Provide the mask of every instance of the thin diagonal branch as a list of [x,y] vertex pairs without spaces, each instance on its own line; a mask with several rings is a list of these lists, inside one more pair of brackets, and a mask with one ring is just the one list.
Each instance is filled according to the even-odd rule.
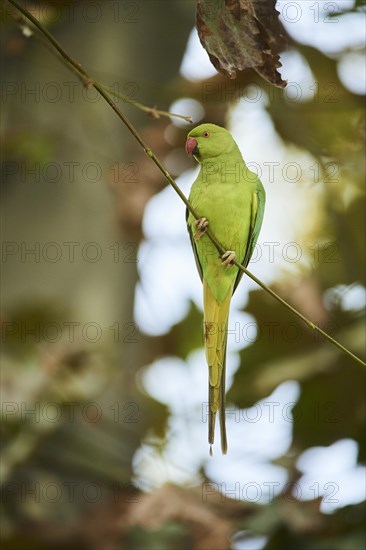
[[[66,52],[56,40],[31,13],[14,0],[6,0],[11,4],[28,20],[32,23],[53,46],[76,74],[80,77],[86,86],[93,86],[105,100],[129,130],[134,137],[177,193],[196,220],[202,217],[197,213],[167,170],[153,152],[147,145],[133,125],[109,96],[102,85],[97,82],[73,59]],[[234,261],[234,265],[259,285],[264,290],[300,319],[310,328],[316,331],[358,363],[366,367],[366,364],[361,359],[303,315],[238,262]],[[209,229],[205,232],[220,254],[222,256],[226,251]]]
[[181,119],[187,122],[192,123],[192,117],[157,109],[157,107],[149,107],[140,103],[133,99],[116,91],[109,87],[98,82],[95,82],[100,86],[107,92],[111,95],[115,96],[127,103],[131,103],[132,104],[141,110],[149,114],[153,118],[160,118],[160,116],[173,117]]

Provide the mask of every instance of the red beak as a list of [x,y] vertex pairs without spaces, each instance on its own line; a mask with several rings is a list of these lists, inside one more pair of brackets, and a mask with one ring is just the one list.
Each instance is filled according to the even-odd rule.
[[185,146],[187,155],[191,157],[195,149],[197,149],[197,142],[194,138],[190,137],[188,137],[186,141],[186,145]]

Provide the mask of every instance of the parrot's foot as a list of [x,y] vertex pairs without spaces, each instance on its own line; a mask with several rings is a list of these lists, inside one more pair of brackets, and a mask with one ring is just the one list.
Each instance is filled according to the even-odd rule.
[[226,251],[222,256],[222,261],[223,259],[222,265],[225,267],[229,267],[233,266],[233,263],[236,258],[236,253],[233,251]]
[[208,222],[206,218],[203,217],[195,221],[195,223],[197,226],[197,230],[195,234],[194,233],[194,238],[195,240],[199,240],[204,234],[206,231],[208,226]]

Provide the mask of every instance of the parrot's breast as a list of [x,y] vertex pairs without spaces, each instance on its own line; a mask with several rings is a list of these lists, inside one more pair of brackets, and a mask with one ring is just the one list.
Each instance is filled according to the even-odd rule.
[[[203,182],[198,178],[191,188],[190,202],[199,215],[207,218],[210,230],[226,250],[234,251],[239,262],[243,261],[245,255],[250,228],[252,190],[244,182],[224,183],[220,180],[216,182],[212,180]],[[238,271],[236,267],[223,267],[221,259],[217,250],[207,235],[203,235],[196,243],[198,256],[202,267],[203,275],[216,299],[220,304],[224,301],[236,278]],[[194,218],[190,216],[188,223],[192,224],[192,232],[195,233]]]

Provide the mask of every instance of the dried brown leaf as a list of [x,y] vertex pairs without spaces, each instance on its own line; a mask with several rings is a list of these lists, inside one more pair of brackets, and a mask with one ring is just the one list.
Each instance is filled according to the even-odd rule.
[[278,18],[278,12],[275,7],[276,0],[197,0],[196,25],[200,40],[207,52],[212,63],[219,72],[230,78],[236,78],[238,72],[249,68],[253,69],[267,81],[278,87],[285,87],[286,83],[277,70],[281,66],[279,54],[286,44],[285,32]]

